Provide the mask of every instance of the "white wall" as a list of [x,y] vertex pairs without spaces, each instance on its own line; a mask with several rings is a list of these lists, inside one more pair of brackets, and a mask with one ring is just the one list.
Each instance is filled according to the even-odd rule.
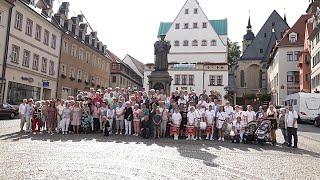
[[[312,45],[311,52],[311,79],[315,78],[316,76],[320,74],[320,63],[319,63],[315,66],[314,67],[313,61],[313,57],[317,56],[316,55],[320,50],[320,43],[316,44],[315,36],[316,37],[315,35],[312,41],[311,40]],[[320,90],[320,84],[317,86],[312,88],[311,90],[313,93],[316,89],[319,90]]]
[[0,1],[0,11],[2,15],[2,19],[0,23],[0,77],[2,76],[2,72],[4,60],[4,54],[6,42],[7,36],[8,23],[9,9],[9,4],[5,1]]
[[135,72],[142,78],[143,78],[143,74],[141,73],[140,72],[137,68],[136,66],[128,55],[127,54],[123,60],[124,63],[130,66],[131,69],[135,71],[133,72]]

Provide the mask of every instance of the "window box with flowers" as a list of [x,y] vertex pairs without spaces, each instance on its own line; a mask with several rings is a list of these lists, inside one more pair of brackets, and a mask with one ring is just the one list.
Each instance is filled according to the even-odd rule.
[[78,79],[78,82],[81,83],[83,81],[80,79]]
[[65,79],[66,77],[66,75],[65,74],[61,74],[61,78]]
[[70,80],[73,81],[76,79],[74,77],[70,77]]

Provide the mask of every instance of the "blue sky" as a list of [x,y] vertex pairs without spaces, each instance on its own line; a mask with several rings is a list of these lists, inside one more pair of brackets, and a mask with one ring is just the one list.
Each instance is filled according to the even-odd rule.
[[[93,29],[98,31],[98,38],[113,52],[122,60],[127,53],[144,63],[149,63],[154,61],[153,56],[153,44],[157,39],[157,33],[160,21],[168,22],[173,21],[179,12],[186,0],[89,0],[64,0],[70,2],[70,17],[80,13],[81,10],[88,20]],[[228,18],[228,35],[231,40],[241,43],[242,38],[246,31],[246,27],[250,10],[253,31],[256,35],[257,33],[272,11],[275,10],[282,16],[286,13],[289,26],[292,26],[299,17],[304,13],[308,6],[309,0],[225,0],[221,1],[215,0],[197,0],[209,19],[215,19]],[[56,11],[62,0],[55,0],[54,7]]]

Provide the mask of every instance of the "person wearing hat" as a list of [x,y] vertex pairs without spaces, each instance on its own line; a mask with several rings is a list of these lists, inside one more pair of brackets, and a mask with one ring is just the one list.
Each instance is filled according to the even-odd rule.
[[116,116],[116,126],[117,132],[116,130],[116,135],[118,134],[122,135],[123,126],[124,120],[124,116],[125,110],[123,106],[122,101],[119,101],[117,106],[115,110]]
[[92,107],[91,114],[92,112],[93,120],[93,132],[99,132],[101,131],[100,124],[100,102],[95,102]]
[[156,138],[160,138],[160,126],[162,119],[160,111],[160,110],[157,106],[156,111],[156,112],[152,119],[153,121],[154,129],[153,127],[154,133],[154,139]]
[[133,116],[133,110],[130,102],[128,102],[130,101],[126,102],[126,105],[124,111],[125,127],[125,135],[131,135],[132,126]]

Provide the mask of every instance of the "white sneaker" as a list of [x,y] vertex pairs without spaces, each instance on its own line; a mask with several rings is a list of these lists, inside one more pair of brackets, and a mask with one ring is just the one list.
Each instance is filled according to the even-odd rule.
[[120,132],[120,135],[122,135],[122,132]]
[[201,136],[200,138],[199,136],[199,140],[202,140]]
[[209,137],[207,135],[206,140],[209,140]]
[[190,138],[186,138],[186,140],[190,140]]
[[193,140],[197,140],[197,138],[193,138]]
[[210,141],[214,141],[214,139],[212,138],[210,138]]
[[221,138],[219,138],[218,141],[221,141]]
[[222,140],[223,143],[225,141],[223,137]]
[[115,135],[118,135],[118,132],[116,132]]

